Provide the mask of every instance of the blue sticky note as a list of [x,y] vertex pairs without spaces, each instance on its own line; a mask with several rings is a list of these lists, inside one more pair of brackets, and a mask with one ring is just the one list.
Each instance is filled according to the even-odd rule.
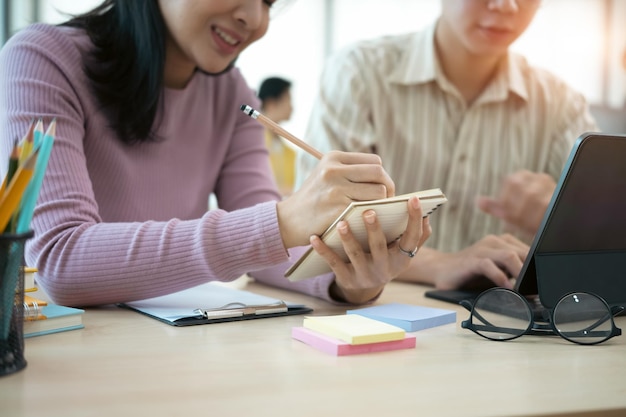
[[381,305],[352,310],[348,310],[346,314],[356,314],[397,326],[409,332],[416,331],[456,322],[456,312],[452,310],[434,308],[396,303]]

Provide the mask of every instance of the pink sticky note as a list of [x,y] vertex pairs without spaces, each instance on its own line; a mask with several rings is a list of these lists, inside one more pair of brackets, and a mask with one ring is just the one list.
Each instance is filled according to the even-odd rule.
[[296,339],[324,352],[337,356],[368,353],[413,348],[416,346],[416,337],[413,335],[405,335],[404,339],[392,341],[353,345],[348,343],[319,333],[303,327],[294,327],[292,330],[292,338]]

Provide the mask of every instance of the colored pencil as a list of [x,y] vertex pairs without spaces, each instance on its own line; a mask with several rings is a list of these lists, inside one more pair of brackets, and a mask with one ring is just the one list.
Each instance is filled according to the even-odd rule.
[[42,185],[48,162],[52,149],[55,137],[56,129],[56,118],[50,124],[39,146],[35,144],[36,150],[38,150],[40,155],[37,161],[33,178],[26,191],[22,200],[16,228],[17,233],[26,233],[29,229],[37,199]]
[[12,179],[8,184],[5,191],[0,200],[0,231],[5,232],[8,222],[13,214],[19,206],[23,195],[33,175],[39,151],[35,150],[24,163],[23,165],[18,167]]
[[38,148],[42,145],[41,144],[44,134],[43,120],[40,118],[35,125],[33,136],[34,143],[34,147]]
[[31,122],[29,129],[27,133],[22,140],[20,144],[21,148],[19,158],[19,165],[23,164],[30,155],[33,149],[34,145],[34,135],[35,123]]
[[0,196],[3,195],[7,185],[11,180],[13,176],[19,165],[20,148],[16,141],[9,159],[9,161],[7,173],[0,188]]

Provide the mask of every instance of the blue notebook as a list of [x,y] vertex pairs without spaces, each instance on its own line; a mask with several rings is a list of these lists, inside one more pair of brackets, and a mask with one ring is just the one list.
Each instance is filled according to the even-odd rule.
[[41,314],[45,315],[46,319],[40,320],[24,321],[24,336],[25,338],[60,332],[79,329],[83,328],[82,317],[84,310],[80,309],[52,304],[49,304],[41,309]]
[[356,314],[397,326],[409,332],[416,331],[456,322],[456,312],[452,310],[434,308],[396,303],[381,305],[352,310],[348,310],[346,314]]

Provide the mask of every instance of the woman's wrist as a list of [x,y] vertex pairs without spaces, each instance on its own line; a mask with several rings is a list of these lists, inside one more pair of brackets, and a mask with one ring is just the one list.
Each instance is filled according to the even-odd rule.
[[400,281],[414,282],[419,284],[434,285],[436,280],[436,277],[439,272],[439,268],[445,263],[442,258],[444,254],[436,250],[422,246],[415,258],[412,259],[409,267],[396,278]]
[[288,204],[285,199],[280,201],[276,205],[277,215],[279,231],[285,248],[291,248],[297,246],[301,246],[305,244],[305,242],[299,243],[294,235],[295,235],[293,228],[288,221],[291,217],[288,208]]

